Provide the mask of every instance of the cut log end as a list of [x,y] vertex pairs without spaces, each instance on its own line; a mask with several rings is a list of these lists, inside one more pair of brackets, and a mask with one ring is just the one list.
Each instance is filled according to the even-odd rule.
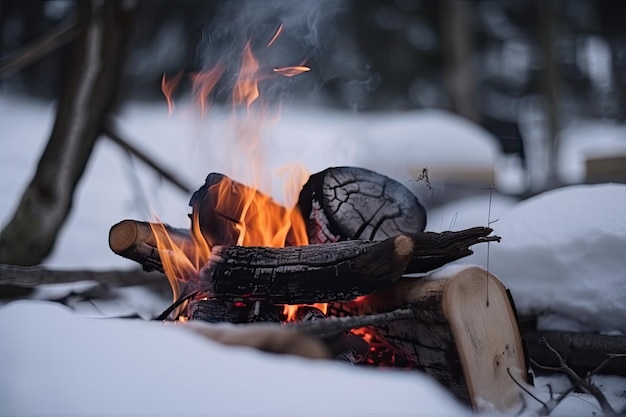
[[394,260],[393,260],[396,265],[405,265],[408,263],[414,252],[414,247],[415,247],[413,239],[405,235],[401,235],[394,238],[394,244],[395,248],[394,255]]
[[138,223],[130,220],[125,220],[115,225],[110,229],[109,238],[109,245],[112,251],[116,253],[124,252],[141,240],[140,237]]
[[469,396],[474,402],[478,398],[488,398],[501,410],[506,410],[519,403],[519,389],[511,378],[527,382],[527,365],[515,311],[511,303],[506,289],[499,280],[481,268],[466,268],[455,276],[455,279],[447,279],[443,293],[442,306],[457,345],[457,349],[466,379]]
[[513,380],[528,382],[527,363],[514,308],[506,288],[491,274],[479,267],[469,267],[455,272],[440,271],[441,278],[402,279],[391,287],[372,294],[352,303],[330,305],[329,313],[339,315],[360,315],[387,312],[400,308],[411,308],[414,312],[414,318],[393,321],[372,329],[378,337],[390,345],[396,353],[403,355],[414,367],[425,371],[446,386],[462,401],[478,408],[480,401],[487,401],[503,412],[520,406],[519,389]]

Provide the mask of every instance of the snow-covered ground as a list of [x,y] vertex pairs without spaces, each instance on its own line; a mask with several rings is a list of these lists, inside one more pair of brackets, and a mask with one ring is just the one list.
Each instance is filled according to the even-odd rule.
[[[101,315],[97,310],[70,310],[48,302],[31,300],[10,303],[0,308],[0,415],[124,415],[135,414],[162,415],[199,413],[294,414],[294,410],[329,415],[352,413],[435,415],[471,415],[430,378],[412,373],[355,369],[348,366],[266,354],[243,348],[222,347],[179,329],[168,328],[152,322],[86,318]],[[605,185],[575,186],[545,193],[521,203],[477,188],[476,196],[429,212],[428,230],[458,229],[491,223],[503,242],[489,245],[489,268],[512,290],[519,312],[543,312],[542,326],[626,333],[626,256],[626,216],[626,185]],[[276,125],[265,128],[265,171],[273,173],[286,163],[300,163],[309,173],[336,165],[357,165],[371,168],[405,181],[412,179],[408,171],[427,166],[433,173],[451,167],[493,169],[499,158],[495,141],[488,133],[449,113],[434,111],[381,115],[344,114],[316,109],[288,109]],[[131,262],[113,255],[106,242],[110,226],[125,218],[148,219],[153,213],[172,225],[187,226],[188,196],[165,183],[138,163],[133,167],[115,145],[103,139],[98,145],[77,191],[75,208],[47,265],[57,268],[134,268]],[[199,122],[194,113],[182,107],[169,119],[164,105],[131,105],[119,117],[120,130],[153,157],[180,173],[193,187],[201,185],[207,173],[217,170],[239,179],[240,167],[259,157],[228,141],[228,122],[216,118]],[[6,223],[34,170],[52,123],[53,106],[0,95],[0,169],[0,224]],[[553,415],[582,416],[600,412],[591,397],[576,393],[557,408]],[[624,378],[601,378],[610,401],[617,409],[624,408]],[[459,262],[487,265],[487,245],[478,246],[474,255]],[[258,184],[282,200],[277,173],[269,181]],[[67,293],[72,286],[41,288],[35,298],[43,299],[54,292]],[[546,379],[537,380],[535,393],[547,400]],[[538,403],[529,402],[529,415],[541,408]],[[136,291],[135,299],[150,300],[146,295]]]

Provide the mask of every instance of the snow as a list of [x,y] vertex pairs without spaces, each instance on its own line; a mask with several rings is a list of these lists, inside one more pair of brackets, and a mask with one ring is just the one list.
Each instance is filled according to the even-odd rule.
[[[626,332],[626,310],[623,305],[626,294],[626,270],[624,260],[626,249],[626,218],[623,211],[626,206],[626,184],[602,184],[571,186],[544,193],[514,205],[507,209],[498,204],[494,206],[492,219],[499,218],[491,226],[502,239],[500,243],[474,247],[475,254],[458,262],[478,264],[487,267],[487,247],[489,251],[489,269],[512,291],[518,311],[523,314],[540,314],[548,318],[544,323],[553,327],[567,326],[566,330],[615,331]],[[485,225],[488,208],[483,199],[478,205],[473,225]],[[473,202],[459,204],[458,212],[471,217],[473,211],[465,207]],[[457,219],[457,227],[462,228],[473,224],[469,217],[463,217],[462,223]],[[440,212],[447,213],[445,219],[449,218],[452,208],[443,208]],[[558,316],[561,320],[556,320],[552,315]]]
[[[275,356],[244,348],[223,347],[186,331],[146,321],[108,318],[137,312],[142,318],[152,317],[168,302],[138,288],[120,289],[115,302],[99,301],[95,304],[76,300],[73,311],[43,300],[59,298],[93,288],[94,283],[83,283],[39,287],[29,301],[12,302],[0,308],[0,367],[0,415],[86,415],[90,414],[113,415],[145,414],[166,415],[192,413],[293,414],[293,410],[328,415],[351,413],[441,415],[471,415],[430,378],[417,373],[357,369],[336,363],[317,362],[286,356]],[[604,184],[593,186],[578,185],[547,192],[521,202],[488,190],[478,189],[475,196],[429,211],[427,230],[438,231],[491,224],[503,242],[475,246],[475,254],[448,267],[453,269],[476,263],[487,267],[511,289],[520,313],[542,313],[541,325],[548,328],[626,333],[626,269],[623,256],[626,251],[626,185]],[[278,168],[295,161],[311,174],[330,166],[355,165],[373,169],[407,182],[412,171],[427,167],[434,172],[451,168],[496,169],[501,161],[494,138],[481,129],[445,111],[427,111],[370,115],[304,108],[288,108],[274,126],[265,127],[262,145],[272,181],[261,184],[280,201],[282,194]],[[111,253],[107,241],[109,227],[124,218],[148,219],[155,215],[175,226],[187,226],[188,196],[158,178],[139,163],[132,165],[113,143],[101,139],[76,192],[75,207],[46,265],[53,268],[131,268],[133,263]],[[209,172],[222,172],[237,178],[243,165],[249,165],[253,156],[227,139],[231,121],[218,115],[200,121],[183,103],[168,119],[166,105],[130,104],[117,118],[122,134],[161,163],[179,173],[195,189]],[[0,225],[8,222],[17,202],[33,172],[52,124],[53,105],[0,95],[0,123],[5,140],[0,143],[0,193]],[[596,402],[588,396],[577,394],[569,397],[552,413],[556,416],[581,416],[600,412]],[[615,408],[624,407],[624,377],[597,377]],[[582,146],[567,148],[578,139],[564,140],[562,168],[580,158]],[[595,132],[598,142],[616,143],[621,128],[601,126]],[[545,400],[549,399],[545,384],[556,379],[539,379],[532,392]],[[541,406],[529,398],[525,415],[534,415]],[[483,404],[482,413],[489,413],[489,404]]]
[[585,180],[586,172],[585,163],[588,158],[607,157],[621,155],[626,155],[626,126],[622,123],[606,121],[579,121],[570,125],[560,133],[558,139],[560,144],[558,156],[558,173],[561,179],[568,183],[578,183]]
[[0,416],[43,415],[83,416],[88,415],[188,415],[192,413],[216,415],[315,414],[329,416],[361,413],[384,415],[407,413],[435,416],[461,416],[470,415],[448,392],[427,377],[417,372],[369,370],[338,363],[267,354],[252,349],[222,346],[176,326],[164,326],[159,323],[116,319],[98,320],[80,317],[63,307],[48,303],[20,300],[0,309],[0,334],[12,343],[0,343],[0,364],[4,376],[0,381]]

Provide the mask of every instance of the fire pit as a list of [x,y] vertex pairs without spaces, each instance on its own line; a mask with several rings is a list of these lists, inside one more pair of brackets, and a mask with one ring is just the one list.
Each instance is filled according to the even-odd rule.
[[404,186],[391,178],[362,168],[337,167],[312,175],[302,188],[297,205],[292,208],[283,207],[263,193],[220,174],[209,174],[205,183],[191,198],[190,229],[179,229],[163,224],[126,220],[111,227],[109,239],[110,247],[115,253],[140,263],[145,269],[164,271],[172,286],[175,302],[162,318],[236,323],[246,327],[255,322],[290,323],[281,327],[321,338],[335,358],[382,367],[418,368],[435,377],[466,403],[474,403],[478,397],[488,398],[503,409],[518,401],[509,371],[519,380],[527,379],[525,358],[513,307],[508,293],[495,276],[478,267],[459,270],[437,279],[405,276],[426,273],[472,253],[469,246],[499,240],[487,226],[440,233],[424,232],[427,213],[416,197]]

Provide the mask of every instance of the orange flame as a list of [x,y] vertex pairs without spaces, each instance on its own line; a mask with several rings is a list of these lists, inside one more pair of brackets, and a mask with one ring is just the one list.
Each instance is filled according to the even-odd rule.
[[257,73],[259,65],[251,50],[250,42],[249,40],[244,48],[242,62],[233,93],[233,103],[236,105],[246,103],[248,109],[259,96]]
[[[297,208],[288,209],[272,200],[269,196],[254,189],[226,178],[214,189],[210,190],[215,212],[227,220],[235,233],[237,245],[277,247],[288,245],[307,245],[308,241],[304,219]],[[198,271],[209,261],[211,245],[224,242],[213,242],[201,232],[196,209],[192,223],[191,235],[194,247],[182,247],[169,237],[163,224],[152,225],[164,271],[172,287],[174,300],[180,296],[179,282],[198,280]],[[260,123],[253,116],[266,117],[262,112],[249,112],[254,103],[260,101],[259,81],[269,78],[260,76],[260,63],[253,54],[250,40],[244,46],[241,64],[237,74],[232,93],[233,116],[246,118],[241,120],[237,119],[235,125],[239,149],[255,155],[259,154],[257,147],[260,134]],[[194,94],[202,115],[206,113],[211,103],[210,95],[224,75],[226,65],[221,62],[212,69],[191,75]],[[173,111],[172,93],[179,84],[182,74],[178,74],[169,81],[163,75],[162,90],[168,104],[168,114]],[[291,197],[295,197],[309,175],[302,171],[290,174],[292,181],[286,184]],[[273,69],[279,75],[290,77],[311,70],[301,64]],[[256,160],[247,165],[255,170],[255,182],[260,179],[260,162]],[[298,306],[285,306],[286,317],[294,318]],[[267,45],[271,47],[283,30],[282,24]],[[327,304],[313,304],[326,314]],[[245,114],[235,111],[240,106],[246,106]]]
[[191,76],[193,84],[193,88],[197,101],[199,105],[201,114],[205,115],[209,102],[208,96],[214,88],[224,73],[224,67],[221,63],[210,70],[193,74]]
[[[283,316],[285,317],[285,321],[288,322],[295,321],[297,318],[297,313],[299,308],[304,305],[284,305],[283,310]],[[311,306],[320,310],[322,313],[327,314],[328,308],[328,303],[315,303],[310,305]]]
[[169,80],[166,79],[166,74],[163,75],[161,82],[161,89],[166,99],[168,108],[168,115],[171,116],[173,112],[174,108],[172,97],[173,92],[178,85],[182,77],[182,73],[179,73]]

